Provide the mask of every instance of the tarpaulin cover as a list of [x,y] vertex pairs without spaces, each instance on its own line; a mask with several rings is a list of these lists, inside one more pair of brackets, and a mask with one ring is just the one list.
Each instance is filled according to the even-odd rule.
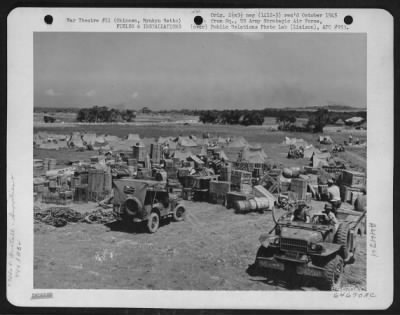
[[144,204],[147,188],[150,187],[159,186],[161,183],[153,181],[148,181],[140,180],[140,181],[132,179],[121,179],[119,180],[114,180],[113,183],[114,193],[114,197],[113,201],[115,205],[119,205],[123,203],[126,199],[127,195],[124,191],[128,188],[130,190],[134,191],[133,195],[137,198]]

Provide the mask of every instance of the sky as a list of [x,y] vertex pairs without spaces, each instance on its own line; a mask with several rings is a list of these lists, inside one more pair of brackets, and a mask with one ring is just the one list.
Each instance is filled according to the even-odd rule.
[[338,104],[366,108],[366,34],[263,33],[55,33],[34,33],[34,107],[69,107],[114,106],[121,108],[139,109],[146,106],[153,110],[172,109],[261,109],[269,107],[297,107]]

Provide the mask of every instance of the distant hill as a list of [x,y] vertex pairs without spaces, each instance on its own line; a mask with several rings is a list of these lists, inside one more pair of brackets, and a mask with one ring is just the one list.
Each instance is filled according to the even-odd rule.
[[315,106],[299,107],[293,108],[295,107],[288,107],[284,108],[284,110],[288,110],[305,111],[314,111],[320,109],[327,109],[330,111],[367,111],[367,109],[365,108],[361,108],[345,105],[325,105],[321,106],[317,105]]

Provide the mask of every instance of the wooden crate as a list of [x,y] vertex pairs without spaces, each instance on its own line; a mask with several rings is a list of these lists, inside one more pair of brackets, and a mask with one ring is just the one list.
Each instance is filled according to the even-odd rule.
[[238,170],[232,170],[231,177],[231,181],[232,185],[236,186],[240,186],[242,184],[251,184],[252,173],[250,172]]
[[227,197],[226,193],[220,193],[210,192],[209,195],[209,202],[216,204],[224,205],[224,206],[226,205],[226,201]]
[[252,194],[253,190],[252,185],[246,184],[241,184],[239,188],[241,193],[248,194]]
[[194,184],[194,176],[193,175],[189,175],[182,177],[180,179],[179,178],[180,182],[184,188],[192,188]]
[[297,196],[299,200],[304,200],[306,199],[307,187],[307,180],[306,180],[299,178],[293,178],[291,181],[290,187],[290,191],[297,193]]
[[365,179],[365,173],[364,173],[345,170],[342,172],[342,176],[341,180],[342,184],[349,187],[357,188],[361,188],[366,185],[365,184],[366,180]]
[[344,185],[341,185],[340,188],[340,193],[341,199],[343,202],[347,202],[352,203],[352,192],[360,192],[361,189],[356,187],[352,187]]
[[211,180],[209,186],[210,193],[223,194],[225,194],[230,191],[230,182],[224,181],[217,181]]
[[198,189],[204,189],[208,190],[210,186],[210,182],[212,178],[208,176],[196,176],[195,178],[194,176],[194,181],[193,188]]
[[138,161],[145,161],[146,157],[146,149],[144,145],[136,145],[132,147],[133,149],[132,153],[132,157]]

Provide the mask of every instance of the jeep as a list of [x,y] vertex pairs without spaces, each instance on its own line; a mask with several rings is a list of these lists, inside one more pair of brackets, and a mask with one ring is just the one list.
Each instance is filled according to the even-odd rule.
[[114,203],[113,207],[115,216],[126,223],[146,223],[148,232],[153,233],[157,231],[160,225],[161,219],[172,219],[175,221],[180,221],[184,220],[186,210],[180,199],[175,195],[169,193],[163,182],[148,180],[126,179],[121,179],[113,181]]

